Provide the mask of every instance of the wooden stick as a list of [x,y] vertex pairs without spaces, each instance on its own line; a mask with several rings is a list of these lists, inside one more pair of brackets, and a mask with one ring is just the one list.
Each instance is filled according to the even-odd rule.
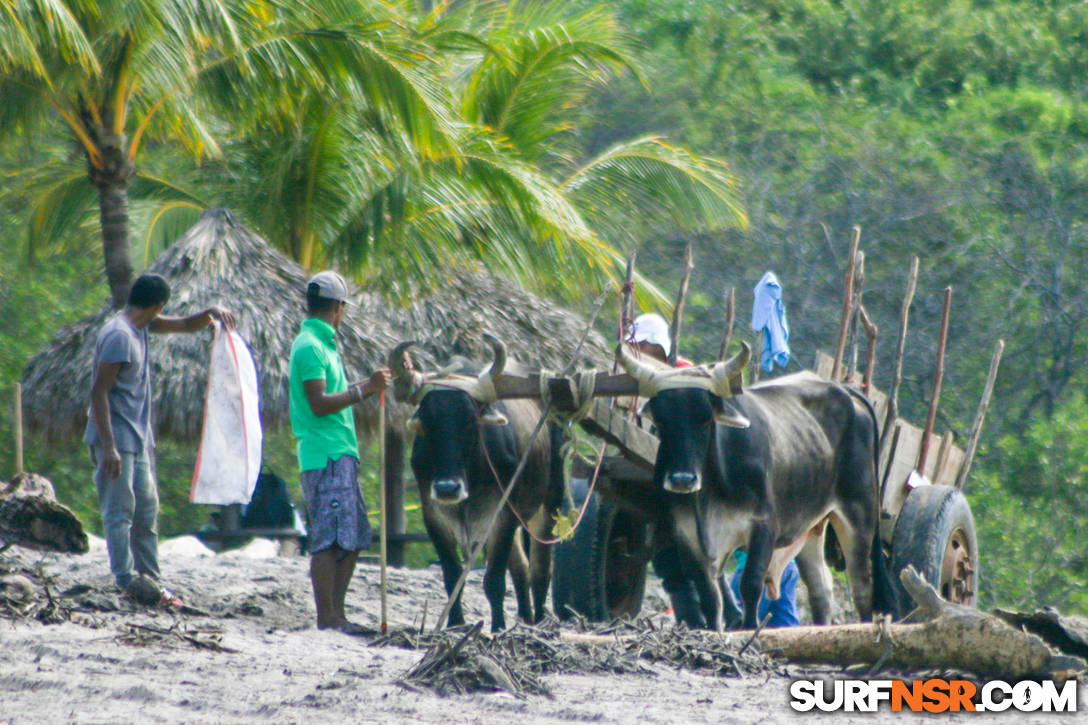
[[23,441],[23,426],[22,413],[21,384],[17,381],[14,385],[13,418],[13,427],[15,451],[15,471],[16,475],[24,472]]
[[941,327],[937,353],[935,377],[931,401],[916,468],[919,475],[923,475],[938,408],[945,364],[945,354],[950,312],[952,287],[945,287]]
[[978,444],[983,424],[994,387],[1005,344],[1003,340],[999,339],[995,346],[991,361],[988,375],[975,418],[965,454],[965,458],[957,477],[955,484],[956,488],[965,491],[968,476]]
[[670,332],[670,350],[668,356],[668,364],[675,368],[678,355],[678,343],[683,311],[693,266],[693,250],[690,242],[686,248],[684,266],[684,272],[673,313],[672,325]]
[[859,335],[858,331],[859,319],[859,313],[864,286],[865,272],[865,251],[859,250],[856,255],[852,301],[848,336],[851,352],[846,380],[852,381],[856,380],[857,372],[857,364],[859,345]]
[[379,417],[378,430],[379,452],[379,490],[381,515],[380,521],[380,630],[383,635],[388,629],[387,614],[387,526],[388,519],[387,510],[387,499],[385,483],[386,465],[386,441],[385,436],[386,420],[385,390],[381,390],[379,394]]
[[871,319],[863,305],[859,305],[858,310],[858,317],[866,332],[867,338],[867,346],[866,365],[865,372],[863,376],[863,392],[868,396],[871,390],[873,375],[875,364],[876,344],[879,330],[878,327]]
[[761,330],[756,332],[752,357],[752,374],[751,378],[753,383],[758,381],[760,376],[764,332]]
[[[619,317],[617,331],[618,344],[627,342],[630,336],[630,328],[633,322],[633,297],[635,265],[638,250],[633,250],[627,260],[625,278],[625,282],[622,288],[619,303]],[[619,362],[614,359],[612,369],[614,375],[618,370]]]
[[846,268],[844,301],[833,364],[831,379],[838,381],[842,368],[842,359],[845,347],[847,329],[852,305],[854,276],[856,255],[860,238],[860,227],[856,225],[852,228],[852,235]]
[[884,435],[894,428],[894,423],[898,415],[898,396],[902,378],[902,371],[910,309],[914,297],[919,270],[919,258],[915,255],[912,260],[907,286],[901,309],[895,358],[893,380],[884,427]]
[[621,342],[627,339],[629,327],[633,320],[632,313],[632,301],[634,285],[634,276],[635,264],[637,256],[637,249],[631,253],[627,261],[625,279],[620,302],[619,339]]
[[731,286],[727,288],[725,295],[725,318],[723,336],[719,351],[718,358],[719,362],[725,360],[731,340],[733,328],[735,323],[735,289]]

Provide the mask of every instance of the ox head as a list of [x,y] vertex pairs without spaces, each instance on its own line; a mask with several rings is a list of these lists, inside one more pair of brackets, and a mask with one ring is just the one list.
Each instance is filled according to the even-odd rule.
[[506,349],[503,342],[485,333],[484,338],[492,348],[494,355],[493,363],[487,371],[478,375],[466,374],[464,361],[429,375],[413,370],[406,354],[413,342],[402,342],[395,347],[389,358],[389,366],[394,374],[394,396],[411,403],[416,407],[407,426],[416,436],[412,454],[412,465],[420,484],[430,481],[430,498],[436,502],[446,504],[458,504],[469,496],[467,473],[480,445],[479,426],[499,426],[508,424],[507,416],[494,404],[497,399],[492,380],[501,374],[506,362]]
[[751,423],[738,407],[735,397],[742,392],[741,375],[750,358],[750,348],[742,342],[742,350],[732,358],[709,367],[665,369],[650,365],[632,356],[623,344],[617,347],[617,358],[623,368],[638,384],[639,394],[649,400],[648,407],[653,417],[660,442],[655,470],[655,483],[673,493],[694,493],[701,488],[703,466],[715,425],[746,429]]

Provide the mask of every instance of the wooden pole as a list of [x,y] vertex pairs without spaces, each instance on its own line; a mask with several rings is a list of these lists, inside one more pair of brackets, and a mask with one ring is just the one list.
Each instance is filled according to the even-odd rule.
[[756,332],[752,357],[752,373],[751,378],[753,383],[758,381],[760,376],[764,332],[761,330]]
[[944,372],[945,362],[945,354],[950,312],[952,288],[946,287],[944,293],[944,301],[940,334],[938,345],[934,385],[925,429],[922,441],[916,470],[919,475],[924,475],[924,471],[936,418]]
[[15,471],[16,475],[24,472],[23,441],[23,426],[22,413],[21,384],[17,381],[14,385],[13,406],[13,423],[15,467]]
[[[637,256],[637,250],[633,250],[628,258],[626,267],[625,280],[620,299],[618,334],[618,343],[625,343],[629,339],[630,327],[633,322],[633,298],[635,265]],[[616,373],[618,369],[618,361],[613,360],[612,372]]]
[[853,286],[856,256],[860,237],[860,227],[856,225],[852,229],[852,235],[846,268],[845,281],[845,290],[843,307],[833,363],[831,379],[838,381],[842,368],[842,359],[845,347],[847,329],[849,322],[853,296]]
[[385,483],[386,463],[386,442],[385,433],[386,425],[385,418],[386,412],[385,393],[383,389],[379,394],[379,420],[378,429],[379,453],[380,507],[381,511],[380,524],[380,631],[384,634],[387,630],[388,625],[387,616],[387,546],[388,530],[387,499]]
[[673,313],[673,317],[670,332],[670,350],[668,356],[668,364],[675,368],[678,356],[678,342],[682,320],[682,316],[691,275],[693,268],[693,246],[689,243],[686,248],[684,266],[684,272]]
[[965,455],[965,459],[957,476],[955,487],[965,492],[968,476],[978,444],[982,427],[995,384],[998,370],[1005,345],[1004,341],[999,339],[995,346],[991,361],[988,375],[976,414]]
[[879,331],[878,327],[871,319],[863,305],[859,305],[858,310],[858,318],[865,330],[867,338],[866,365],[862,383],[863,392],[868,396],[871,389],[875,365],[876,349],[876,345]]
[[720,361],[725,360],[731,340],[733,328],[735,323],[735,289],[731,286],[727,288],[725,295],[725,315],[723,335],[722,341],[719,349],[718,360]]
[[847,380],[852,381],[856,380],[858,353],[860,344],[858,327],[865,276],[865,251],[858,250],[855,260],[855,267],[848,338],[850,342],[850,359],[847,376]]
[[385,432],[385,465],[383,485],[386,497],[386,504],[383,508],[388,511],[386,519],[389,535],[387,540],[388,552],[388,566],[399,568],[405,566],[405,550],[406,516],[404,506],[405,501],[404,460],[405,447],[403,436],[392,426],[387,425]]
[[894,428],[895,421],[898,416],[898,398],[899,390],[902,380],[902,371],[910,309],[914,297],[919,270],[919,257],[913,256],[906,290],[901,308],[896,351],[895,355],[893,379],[884,427],[885,435]]

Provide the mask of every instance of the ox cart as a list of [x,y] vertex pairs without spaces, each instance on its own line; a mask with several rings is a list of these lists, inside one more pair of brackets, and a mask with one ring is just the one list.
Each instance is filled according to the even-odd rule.
[[[562,618],[577,613],[596,622],[640,613],[654,543],[652,513],[663,506],[653,486],[653,472],[658,442],[646,418],[630,414],[629,409],[599,398],[579,424],[586,432],[610,444],[616,452],[603,458],[598,471],[580,461],[573,468],[570,484],[574,512],[585,506],[582,520],[571,539],[556,546],[552,588],[554,609]],[[952,433],[929,433],[901,418],[886,421],[889,397],[871,386],[867,395],[876,412],[881,431],[879,478],[881,485],[880,531],[895,582],[899,571],[911,564],[949,601],[973,606],[977,600],[979,552],[973,517],[963,491],[969,466],[969,454],[954,443]],[[832,357],[818,352],[813,371],[825,379],[832,379]],[[562,393],[566,380],[552,380],[557,407],[562,408]],[[837,559],[831,543],[828,561]]]

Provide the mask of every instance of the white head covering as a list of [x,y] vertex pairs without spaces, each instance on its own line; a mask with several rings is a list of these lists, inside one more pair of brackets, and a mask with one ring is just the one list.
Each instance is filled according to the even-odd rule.
[[647,313],[634,318],[631,329],[631,341],[635,343],[642,342],[647,342],[661,346],[666,356],[670,353],[671,346],[669,336],[669,326],[665,319],[657,313]]

